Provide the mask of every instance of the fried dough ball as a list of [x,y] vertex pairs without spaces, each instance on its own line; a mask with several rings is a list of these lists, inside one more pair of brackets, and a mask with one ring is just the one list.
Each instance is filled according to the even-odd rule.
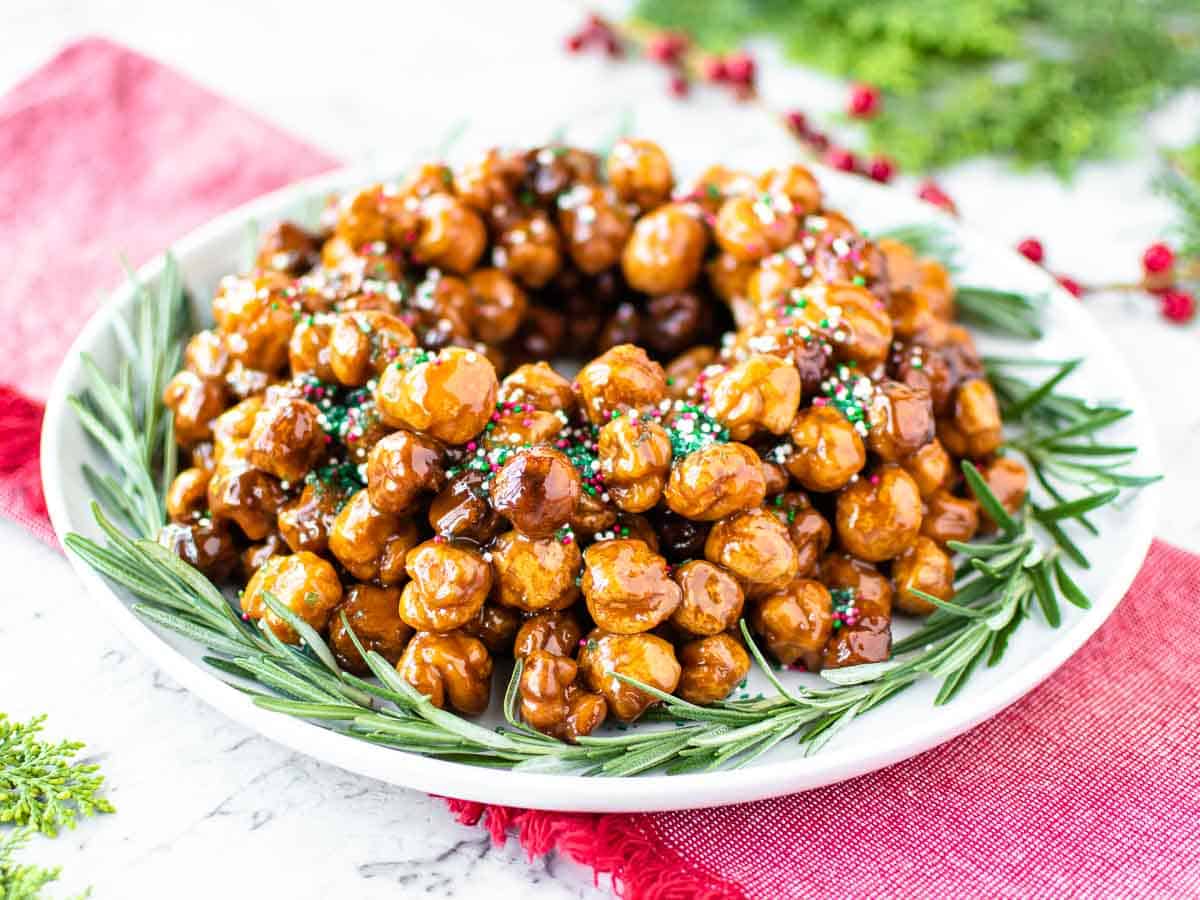
[[803,217],[815,214],[822,206],[822,195],[819,183],[807,168],[798,164],[791,164],[784,167],[769,169],[758,178],[758,186],[767,193],[785,195],[791,203],[793,214]]
[[278,481],[271,475],[250,465],[244,457],[235,453],[226,453],[218,464],[208,485],[208,507],[214,519],[233,521],[251,541],[261,540],[275,530],[276,515],[283,499],[283,493]]
[[709,285],[713,292],[730,307],[735,319],[735,323],[740,327],[747,323],[740,321],[734,307],[735,301],[745,299],[749,292],[749,283],[758,268],[758,263],[742,260],[730,253],[721,252],[705,266]]
[[836,358],[843,361],[852,361],[865,370],[885,361],[892,347],[893,329],[886,307],[865,288],[848,282],[832,282],[827,285],[823,294],[823,303],[827,311],[840,310],[838,329],[845,336],[839,340],[835,332],[834,352]]
[[914,388],[900,382],[888,380],[877,384],[871,398],[868,410],[869,429],[866,442],[868,448],[886,462],[899,462],[930,443],[934,439],[935,425],[929,393],[922,388]]
[[221,379],[228,371],[230,358],[221,335],[211,330],[203,330],[198,332],[189,339],[184,352],[184,368],[203,378]]
[[837,499],[836,530],[842,546],[861,559],[876,562],[893,558],[911,546],[919,532],[922,516],[922,503],[916,483],[904,470],[893,464],[884,464],[869,478],[863,478],[843,489]]
[[219,379],[202,377],[191,371],[183,370],[174,375],[164,388],[162,402],[173,414],[175,439],[181,445],[186,447],[211,438],[213,422],[225,409],[226,391],[223,382]]
[[691,285],[698,275],[707,243],[707,231],[695,213],[684,205],[671,203],[660,206],[639,218],[622,252],[622,271],[628,284],[636,290],[655,295],[683,290]]
[[330,342],[334,324],[325,316],[307,316],[296,324],[288,344],[289,367],[293,376],[308,374],[321,381],[332,382],[337,378],[331,364],[332,350]]
[[519,684],[520,712],[523,720],[538,730],[562,740],[573,742],[581,735],[590,734],[602,723],[607,714],[607,703],[600,694],[584,690],[577,682],[579,667],[574,660],[536,649],[526,657]]
[[243,551],[240,557],[242,579],[247,581],[272,557],[286,555],[288,548],[281,535],[274,533],[267,536],[263,541],[252,544]]
[[829,492],[845,486],[862,468],[866,461],[866,451],[863,441],[853,425],[834,406],[822,405],[800,410],[790,430],[793,451],[784,463],[790,474],[806,489],[819,492]]
[[319,259],[319,236],[310,233],[296,223],[283,221],[270,228],[260,241],[256,264],[257,269],[278,271],[293,276],[302,275],[316,265]]
[[213,314],[231,358],[247,367],[271,373],[280,371],[288,361],[288,348],[294,323],[291,302],[283,293],[290,285],[290,279],[281,273],[264,272],[254,277],[228,276],[221,281],[212,305]]
[[347,588],[340,604],[332,611],[329,627],[329,646],[341,667],[356,674],[365,675],[370,671],[365,659],[354,644],[342,615],[365,650],[377,652],[393,665],[398,662],[414,630],[399,617],[398,610],[401,592],[399,588],[356,583]]
[[279,511],[277,519],[279,532],[287,546],[294,552],[305,551],[323,554],[328,550],[329,535],[338,512],[343,496],[341,492],[319,483],[306,483],[299,497],[284,504]]
[[[396,584],[403,579],[404,556],[418,541],[415,523],[381,511],[372,505],[367,489],[355,493],[337,515],[329,535],[329,550],[352,575],[361,581],[379,580],[386,584]],[[400,571],[395,570],[397,554],[400,558]]]
[[495,370],[487,358],[474,351],[456,347],[447,347],[431,358],[413,357],[411,367],[405,367],[405,361],[389,366],[380,378],[375,394],[378,409],[385,423],[393,427],[425,432],[445,443],[453,445],[465,443],[482,431],[494,410],[498,387]]
[[794,420],[801,398],[801,379],[795,367],[779,357],[762,354],[755,354],[737,363],[720,376],[713,387],[708,405],[708,412],[729,430],[731,437],[737,441],[745,441],[762,429],[777,435],[786,433]]
[[576,408],[576,400],[569,381],[556,372],[547,362],[541,361],[536,363],[521,365],[506,376],[501,383],[499,394],[501,401],[530,405],[538,411],[571,413]]
[[745,584],[751,596],[775,589],[796,577],[799,567],[799,558],[796,548],[792,543],[786,526],[767,510],[758,508],[739,512],[717,522],[710,532],[705,545],[705,556],[709,561],[722,566]]
[[473,297],[473,316],[471,322],[472,332],[478,340],[491,344],[500,343],[507,340],[515,334],[523,319],[528,308],[528,300],[524,291],[507,273],[495,268],[483,268],[472,272],[467,278],[467,285]]
[[165,505],[168,516],[173,522],[186,522],[198,517],[208,506],[207,495],[208,485],[211,478],[211,473],[200,468],[192,467],[181,471],[172,482],[165,499]]
[[497,538],[490,549],[495,575],[495,600],[501,604],[526,612],[568,609],[576,600],[580,593],[576,580],[582,567],[582,556],[576,541],[554,537],[532,538],[517,531],[510,531]]
[[503,522],[491,505],[486,485],[487,477],[484,473],[468,469],[450,480],[431,502],[429,510],[429,521],[435,532],[448,538],[465,538],[484,546],[501,531]]
[[415,689],[426,696],[438,709],[447,707],[469,716],[478,716],[486,710],[490,699],[493,663],[484,643],[460,631],[447,633],[418,632],[409,641],[397,666],[398,673]]
[[746,651],[734,637],[724,633],[699,638],[684,644],[678,649],[678,658],[681,665],[681,675],[677,691],[679,697],[688,702],[701,705],[707,705],[726,698],[747,675],[750,667],[750,658]]
[[407,553],[405,568],[411,580],[404,588],[399,606],[401,618],[418,631],[444,633],[460,628],[477,616],[492,587],[492,569],[479,553],[469,548],[435,539],[422,543]]
[[521,450],[513,454],[492,477],[489,493],[492,507],[511,522],[516,529],[531,537],[547,537],[569,522],[578,502],[581,492],[581,484],[578,472],[563,453],[544,445]]
[[805,265],[789,252],[771,253],[759,261],[746,283],[746,296],[753,304],[757,312],[768,316],[780,306],[788,307],[788,301],[801,299],[801,287],[807,280],[804,274]]
[[694,345],[709,332],[712,322],[709,300],[691,289],[652,297],[647,301],[640,329],[640,340],[659,354],[677,353]]
[[541,650],[556,656],[569,656],[575,653],[580,643],[582,629],[575,615],[569,610],[538,613],[526,619],[517,632],[513,646],[513,656],[520,659],[535,651]]
[[898,461],[900,466],[916,481],[922,498],[926,500],[935,493],[951,485],[955,481],[956,471],[954,463],[939,440],[935,438],[918,450]]
[[531,213],[528,218],[517,220],[506,226],[497,237],[493,250],[492,261],[494,266],[505,271],[528,288],[537,289],[544,287],[562,268],[561,242],[558,232],[544,211],[538,210]]
[[454,175],[454,193],[462,200],[481,214],[488,215],[497,207],[510,206],[513,202],[513,194],[524,173],[524,165],[520,159],[511,154],[503,153],[495,148],[490,148],[481,156],[460,167]]
[[473,209],[454,196],[444,193],[431,193],[422,200],[419,209],[417,238],[410,251],[415,262],[460,274],[466,274],[474,268],[486,246],[487,236],[483,221]]
[[954,565],[950,557],[937,543],[925,536],[919,536],[913,545],[892,562],[892,577],[895,584],[894,604],[900,611],[915,615],[929,615],[937,607],[912,591],[918,590],[942,600],[950,600],[954,595]]
[[212,423],[213,453],[214,463],[219,463],[227,453],[237,454],[243,450],[253,428],[258,412],[263,408],[263,396],[254,396],[245,399],[221,413]]
[[617,678],[614,673],[619,673],[667,693],[674,693],[680,679],[681,668],[670,643],[651,634],[615,634],[596,629],[590,634],[578,657],[578,664],[588,687],[605,698],[610,714],[620,721],[628,723],[635,720],[657,701],[655,697]]
[[[1028,472],[1022,464],[1012,457],[998,456],[986,461],[978,466],[979,472],[991,491],[1006,511],[1011,514],[1016,513],[1024,503],[1028,487]],[[986,512],[981,508],[984,523],[992,527],[996,527]]]
[[601,429],[598,441],[598,457],[607,490],[618,507],[629,513],[643,512],[653,507],[658,501],[664,489],[672,457],[672,449],[670,439],[665,429],[655,421],[641,418],[635,413],[614,417]]
[[164,526],[159,533],[158,542],[185,562],[214,580],[219,580],[229,575],[238,561],[237,544],[226,522],[210,519],[200,519],[189,523],[171,522]]
[[985,379],[977,378],[962,384],[955,394],[953,418],[940,420],[938,424],[938,436],[948,451],[956,456],[975,458],[985,456],[997,450],[1003,441],[1002,422],[997,401],[991,385]]
[[797,490],[778,495],[765,507],[787,528],[789,537],[797,552],[797,576],[808,577],[815,571],[818,562],[829,546],[833,530],[823,515],[813,507],[807,495]]
[[567,252],[578,269],[588,275],[595,275],[618,263],[632,227],[631,216],[611,188],[590,184],[578,184],[557,197],[558,222]]
[[890,620],[893,591],[890,581],[876,570],[872,564],[841,554],[831,554],[821,562],[821,579],[833,591],[850,591],[854,611],[854,624],[844,624],[837,629],[825,647],[823,662],[824,668],[835,668],[873,662],[885,661],[890,656],[891,640]]
[[922,519],[921,534],[944,546],[951,541],[967,542],[979,531],[979,506],[974,500],[957,497],[946,490],[937,490],[925,500],[925,511]]
[[784,195],[765,192],[753,196],[741,195],[726,199],[718,211],[714,228],[715,238],[722,250],[741,260],[754,262],[791,244],[796,235],[798,224],[789,199]]
[[622,138],[615,143],[606,160],[606,169],[609,182],[621,200],[634,204],[644,210],[656,207],[667,200],[674,185],[674,179],[669,159],[660,147],[652,141],[633,138]]
[[714,635],[735,627],[743,609],[744,597],[741,586],[731,574],[719,566],[704,560],[692,560],[676,569],[673,576],[681,591],[682,600],[670,619],[671,623],[686,633],[703,636]]
[[401,429],[386,436],[371,448],[367,466],[367,489],[373,506],[381,512],[399,514],[410,512],[424,494],[440,491],[446,481],[442,448],[430,438]]
[[342,586],[332,565],[313,553],[304,551],[287,556],[276,556],[266,561],[249,581],[241,598],[243,613],[251,619],[260,620],[282,641],[293,644],[298,643],[301,636],[285,621],[269,608],[263,595],[268,592],[283,606],[317,631],[325,630],[332,611],[342,599]]
[[462,631],[480,640],[493,655],[507,653],[512,649],[514,639],[522,622],[521,614],[516,610],[490,602],[485,602],[476,616],[463,626]]
[[821,582],[806,578],[797,578],[788,584],[762,597],[753,608],[751,619],[754,629],[762,638],[767,650],[782,664],[791,665],[799,661],[812,672],[821,669],[823,650],[833,630],[832,602],[829,591]]
[[417,341],[410,328],[398,317],[387,312],[373,311],[340,312],[335,318],[330,335],[329,367],[337,381],[348,386],[361,386],[380,373],[390,364],[397,360],[404,349],[416,347]]
[[712,444],[677,461],[672,469],[664,496],[668,507],[680,516],[700,521],[716,521],[738,511],[759,506],[765,497],[766,485],[759,457],[751,448],[739,443]]
[[299,398],[281,398],[267,403],[258,413],[249,437],[248,458],[251,464],[287,482],[300,481],[323,454],[326,446],[326,434],[320,423],[321,413],[313,404]]
[[661,365],[650,359],[642,348],[629,344],[622,344],[612,348],[583,367],[577,378],[584,411],[593,424],[602,425],[618,412],[633,409],[644,411],[656,406],[666,395],[666,377]]
[[585,568],[582,580],[582,588],[588,609],[598,626],[607,631],[622,634],[633,634],[650,630],[668,618],[681,603],[682,590],[671,578],[666,560],[651,550],[644,541],[633,539],[599,541],[589,547],[583,556]]

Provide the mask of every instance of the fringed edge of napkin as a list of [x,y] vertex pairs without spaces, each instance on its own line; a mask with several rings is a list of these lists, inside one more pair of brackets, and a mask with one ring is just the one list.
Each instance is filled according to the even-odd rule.
[[521,809],[442,797],[453,816],[462,824],[486,828],[495,844],[504,844],[510,833],[515,836],[531,860],[554,851],[593,870],[595,880],[602,875],[611,875],[614,892],[626,900],[669,900],[687,898],[702,900],[746,900],[746,895],[738,886],[701,869],[646,832],[635,817],[617,814],[583,814]]
[[40,434],[45,409],[42,403],[25,395],[11,386],[0,384],[0,514],[16,520],[44,541],[54,543],[43,492],[39,459]]

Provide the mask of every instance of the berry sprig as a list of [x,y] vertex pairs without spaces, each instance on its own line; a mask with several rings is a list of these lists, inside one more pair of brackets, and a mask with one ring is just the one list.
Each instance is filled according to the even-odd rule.
[[[744,49],[723,55],[704,53],[684,31],[649,29],[639,25],[613,23],[596,15],[590,15],[582,27],[567,37],[566,47],[571,53],[595,47],[613,59],[624,56],[624,47],[638,48],[643,57],[669,70],[668,92],[679,100],[688,97],[695,81],[730,90],[736,100],[764,104],[757,90],[759,67],[754,57]],[[1189,268],[1197,270],[1182,277],[1176,270],[1176,253],[1161,241],[1148,247],[1142,257],[1142,280],[1135,285],[1088,285],[1062,272],[1054,275],[1060,286],[1077,299],[1098,291],[1135,290],[1157,297],[1162,317],[1178,325],[1190,322],[1197,314],[1194,294],[1182,286],[1183,282],[1200,279],[1200,260]],[[883,153],[865,158],[833,138],[827,131],[815,126],[809,115],[799,108],[779,112],[764,107],[813,158],[838,171],[861,175],[880,183],[890,183],[899,172],[895,159]],[[883,109],[883,95],[877,86],[860,82],[851,84],[845,105],[845,117],[862,122],[875,118]],[[917,197],[953,215],[959,214],[954,200],[936,181],[927,177],[916,186]],[[1047,257],[1041,241],[1029,237],[1018,244],[1017,251],[1040,266]]]

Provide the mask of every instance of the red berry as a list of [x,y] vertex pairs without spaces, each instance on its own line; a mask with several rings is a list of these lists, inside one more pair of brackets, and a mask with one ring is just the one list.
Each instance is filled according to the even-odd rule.
[[728,74],[724,60],[719,57],[714,56],[705,60],[703,67],[703,73],[705,78],[710,82],[719,83],[728,80]]
[[672,32],[663,32],[652,37],[647,44],[646,55],[653,60],[668,65],[673,65],[678,62],[687,46],[687,36]]
[[857,118],[870,118],[879,113],[881,106],[881,95],[876,87],[865,84],[857,84],[852,87],[846,110],[850,116]]
[[817,152],[823,152],[829,148],[831,142],[827,135],[819,131],[811,130],[803,137],[809,145]]
[[1150,245],[1145,251],[1142,258],[1143,269],[1148,273],[1158,274],[1168,271],[1174,263],[1174,254],[1171,248],[1165,244],[1160,242]]
[[729,56],[724,61],[725,70],[729,80],[736,84],[748,86],[754,84],[756,73],[756,65],[754,59],[744,51],[740,51]]
[[787,126],[792,133],[797,136],[804,136],[808,131],[808,125],[806,116],[801,110],[792,110],[785,113],[785,121]]
[[1192,320],[1196,313],[1196,300],[1190,293],[1174,290],[1163,293],[1160,299],[1160,309],[1163,316],[1169,321],[1180,324],[1186,323]]
[[1017,245],[1017,251],[1031,261],[1040,264],[1044,259],[1045,254],[1043,245],[1038,239],[1030,237],[1023,240]]
[[931,180],[926,180],[919,187],[917,193],[918,197],[953,214],[957,212],[956,205],[946,192],[935,182]]
[[566,38],[565,45],[565,49],[571,53],[577,53],[581,51],[585,42],[585,36],[581,33],[573,33]]
[[825,156],[826,164],[833,168],[841,171],[852,172],[856,171],[858,167],[858,161],[854,153],[847,149],[835,146],[828,149]]
[[1082,285],[1071,277],[1064,275],[1058,275],[1056,278],[1059,285],[1070,294],[1076,298],[1081,298],[1084,293],[1084,289]]
[[896,166],[890,158],[881,155],[875,157],[870,161],[867,172],[870,178],[882,183],[888,183],[896,173]]
[[678,98],[682,98],[688,95],[690,88],[690,83],[685,75],[679,74],[674,74],[669,81],[669,92],[674,96]]

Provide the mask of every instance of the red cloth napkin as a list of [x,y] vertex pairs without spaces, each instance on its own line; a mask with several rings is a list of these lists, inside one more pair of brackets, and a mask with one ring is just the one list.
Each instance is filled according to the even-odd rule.
[[[450,808],[462,821],[485,824],[499,841],[514,831],[531,855],[557,850],[612,875],[618,891],[628,898],[938,897],[945,896],[1200,896],[1200,631],[1196,627],[1200,558],[1157,541],[1130,594],[1100,632],[1048,682],[1001,715],[952,742],[887,770],[821,790],[743,806],[653,815],[581,815],[511,809],[448,799]],[[138,261],[213,214],[258,193],[331,165],[332,161],[145,58],[100,40],[73,45],[0,102],[0,288],[0,379],[35,394],[44,390],[68,342],[93,307],[97,291],[117,281],[116,251]],[[0,511],[50,532],[36,505],[36,430],[41,408],[16,390],[0,388]]]

